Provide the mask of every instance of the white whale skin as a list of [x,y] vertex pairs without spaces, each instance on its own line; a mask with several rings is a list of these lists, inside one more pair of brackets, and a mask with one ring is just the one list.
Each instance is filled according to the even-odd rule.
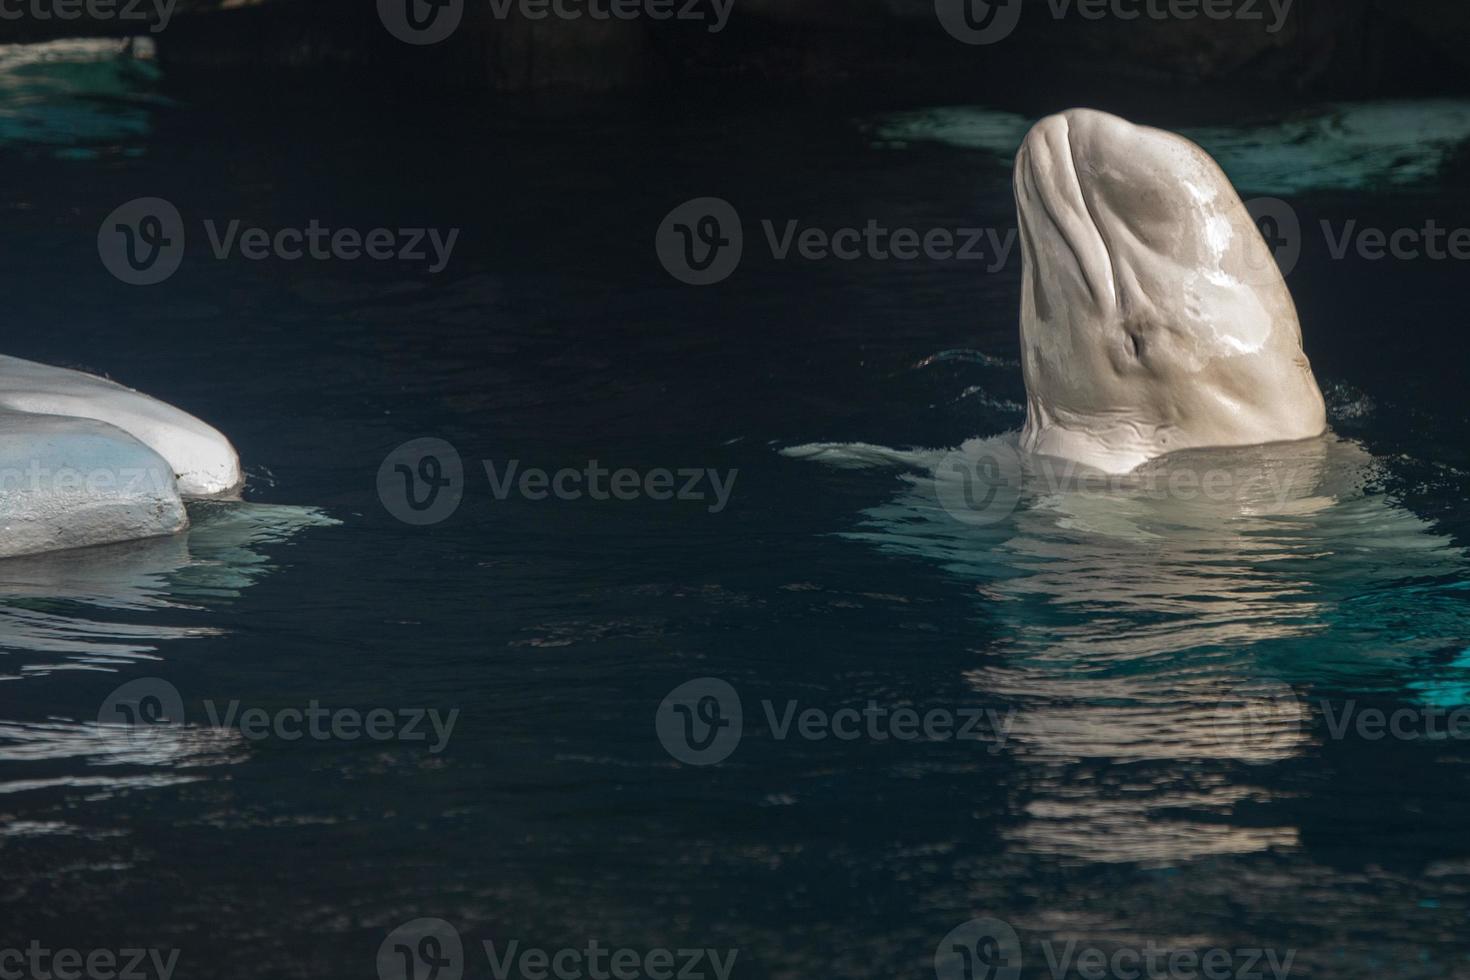
[[178,492],[185,497],[211,497],[229,495],[239,490],[243,482],[238,454],[225,435],[182,410],[111,381],[85,373],[0,355],[0,411],[89,419],[110,424],[127,433],[168,461],[177,480]]
[[1043,119],[1032,128],[1016,157],[1014,185],[1024,255],[1020,334],[1028,414],[1019,445],[1026,451],[1073,460],[1109,473],[1126,473],[1148,460],[1182,449],[1252,445],[1312,438],[1326,431],[1325,405],[1305,354],[1295,305],[1263,237],[1221,168],[1200,147],[1181,137],[1094,110],[1074,109]]
[[147,446],[116,427],[88,419],[0,412],[0,559],[173,534],[189,526],[170,463]]

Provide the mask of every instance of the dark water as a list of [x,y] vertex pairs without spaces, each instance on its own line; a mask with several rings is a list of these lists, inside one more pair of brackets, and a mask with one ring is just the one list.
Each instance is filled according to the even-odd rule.
[[[931,457],[851,447],[944,448],[1018,428],[1024,394],[1015,360],[1018,262],[773,260],[759,223],[929,228],[1014,227],[1004,155],[910,133],[901,146],[846,109],[731,111],[708,117],[447,124],[451,111],[402,118],[287,97],[229,112],[161,88],[150,65],[10,66],[1,190],[8,354],[100,371],[196,413],[232,436],[251,475],[246,507],[200,508],[187,538],[0,564],[0,947],[176,950],[178,977],[404,977],[384,938],[411,919],[445,919],[463,940],[464,958],[418,977],[492,976],[482,945],[737,950],[734,977],[931,977],[940,941],[971,918],[1002,920],[1019,933],[1026,977],[1055,975],[1048,958],[1075,949],[1225,952],[1231,975],[1273,975],[1265,951],[1297,977],[1470,976],[1470,737],[1379,737],[1333,727],[1343,711],[1406,710],[1410,728],[1470,702],[1464,262],[1332,257],[1316,225],[1470,227],[1453,119],[1428,166],[1423,107],[1399,107],[1411,134],[1279,166],[1280,132],[1173,115],[1160,122],[1213,129],[1222,158],[1250,192],[1287,196],[1307,231],[1291,284],[1338,436],[1289,459],[1242,455],[1227,465],[1300,477],[1289,499],[1181,504],[1124,486],[1114,495],[1029,494],[1000,522],[965,524],[935,500]],[[420,263],[214,259],[203,219],[252,225],[459,228],[451,263],[435,276]],[[479,460],[530,467],[738,470],[729,502],[496,498]],[[234,701],[247,708],[458,712],[447,741],[252,738],[209,717]],[[728,199],[745,219],[745,261],[726,283],[689,288],[660,266],[653,238],[669,209],[702,195]],[[167,197],[186,218],[189,246],[178,274],[149,288],[116,282],[97,258],[98,224],[125,200]],[[394,519],[377,492],[378,468],[396,446],[425,436],[449,441],[466,463],[462,504],[446,521],[419,528]],[[985,740],[809,739],[774,727],[791,703],[828,712],[876,706],[1004,719]],[[681,764],[654,726],[665,695],[699,677],[725,680],[743,704],[743,738],[718,765]],[[98,721],[112,691],[148,677],[179,691],[186,723],[132,728]],[[1327,136],[1352,130],[1353,109],[1319,110]],[[792,448],[837,443],[817,462]]]

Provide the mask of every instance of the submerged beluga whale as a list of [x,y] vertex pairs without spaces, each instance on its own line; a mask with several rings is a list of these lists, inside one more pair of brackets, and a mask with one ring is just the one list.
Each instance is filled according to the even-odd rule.
[[243,483],[238,455],[228,439],[209,425],[178,409],[112,381],[79,372],[0,355],[0,558],[176,534],[189,526],[184,499],[230,496]]
[[1020,319],[1022,367],[1027,394],[1027,419],[1019,441],[1024,451],[1075,461],[1109,473],[1126,473],[1148,460],[1181,450],[1293,441],[1320,436],[1327,428],[1324,401],[1305,355],[1295,305],[1261,233],[1223,171],[1203,149],[1185,138],[1094,110],[1074,109],[1040,120],[1025,138],[1015,161],[1014,188],[1024,255]]

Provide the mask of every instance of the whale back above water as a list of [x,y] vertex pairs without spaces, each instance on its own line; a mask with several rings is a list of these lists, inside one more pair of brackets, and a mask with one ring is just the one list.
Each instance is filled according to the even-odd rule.
[[0,412],[0,557],[27,555],[176,533],[189,524],[171,466],[156,452],[116,427],[89,419]]
[[186,412],[110,380],[77,371],[0,355],[0,411],[90,419],[116,426],[169,461],[177,478],[179,491],[185,497],[219,496],[237,491],[243,482],[238,456],[232,445],[220,432]]
[[1109,473],[1126,473],[1150,459],[1183,449],[1242,446],[1312,438],[1327,429],[1324,402],[1305,355],[1295,305],[1266,242],[1222,170],[1201,148],[1181,137],[1092,110],[1075,109],[1043,119],[1032,128],[1016,157],[1014,186],[1023,250],[1021,357],[1027,393],[1027,418],[1020,445],[1026,451],[1077,461]]
[[220,497],[237,491],[242,482],[238,455],[223,434],[183,411],[111,381],[83,373],[0,355],[0,559],[168,535],[188,527],[184,498]]

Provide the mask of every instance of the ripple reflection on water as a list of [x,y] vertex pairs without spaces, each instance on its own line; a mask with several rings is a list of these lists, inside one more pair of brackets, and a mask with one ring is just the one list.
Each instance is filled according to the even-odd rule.
[[[1012,436],[972,440],[955,453],[894,451],[867,445],[799,446],[786,454],[846,466],[895,466],[903,470],[903,489],[893,500],[865,511],[860,527],[848,535],[886,551],[939,563],[987,599],[976,615],[997,618],[1002,643],[966,677],[978,691],[1002,697],[1014,707],[1005,749],[1029,774],[1011,806],[1025,818],[1004,833],[1018,848],[1075,860],[1172,865],[1194,858],[1295,846],[1297,828],[1260,819],[1245,827],[1226,819],[1242,802],[1269,803],[1271,792],[1250,777],[1251,767],[1288,761],[1308,751],[1316,739],[1308,695],[1325,685],[1401,695],[1435,703],[1467,687],[1467,666],[1440,656],[1470,639],[1464,604],[1452,595],[1467,566],[1462,550],[1376,488],[1382,467],[1354,443],[1331,436],[1305,443],[1173,454],[1122,478],[1108,478],[1063,463],[1019,456]],[[957,512],[961,481],[998,464],[999,483],[1016,489],[1014,498],[994,498],[992,514]],[[1389,609],[1413,609],[1413,633]]]

